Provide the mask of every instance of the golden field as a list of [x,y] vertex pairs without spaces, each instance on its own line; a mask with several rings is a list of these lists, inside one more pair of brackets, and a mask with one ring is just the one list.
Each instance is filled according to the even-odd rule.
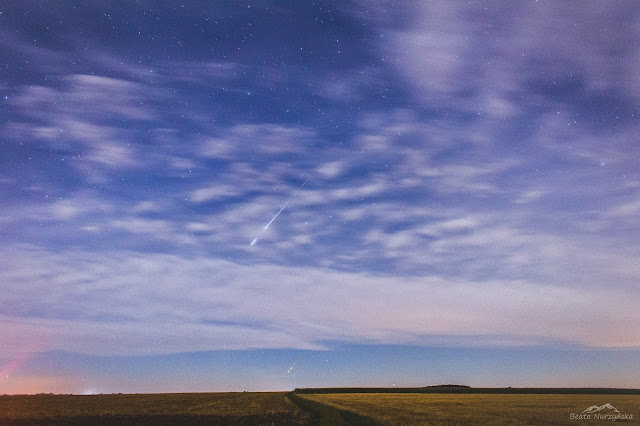
[[476,394],[360,393],[344,393],[342,394],[305,394],[300,397],[364,416],[383,424],[396,425],[534,425],[562,425],[598,424],[611,421],[594,419],[594,413],[589,420],[570,419],[571,413],[578,414],[590,406],[609,403],[621,412],[633,416],[632,420],[618,420],[614,423],[640,424],[640,395],[626,395],[594,394],[588,395],[566,394]]

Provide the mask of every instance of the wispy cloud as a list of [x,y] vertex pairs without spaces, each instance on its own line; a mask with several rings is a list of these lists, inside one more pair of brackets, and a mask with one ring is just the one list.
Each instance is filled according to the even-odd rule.
[[[421,93],[425,102],[461,105],[460,100],[470,112],[489,113],[519,111],[513,95],[524,85],[536,81],[559,85],[558,77],[565,81],[572,76],[582,81],[586,90],[597,92],[617,90],[638,96],[637,87],[632,78],[634,65],[638,58],[632,42],[637,36],[637,29],[629,12],[632,5],[625,1],[605,10],[599,7],[579,7],[575,5],[559,4],[547,7],[526,3],[512,3],[507,8],[469,4],[428,4],[412,5],[410,24],[401,29],[391,28],[381,45],[382,52]],[[536,64],[544,64],[545,74],[540,74]],[[595,31],[592,23],[597,21],[602,24]],[[577,56],[574,52],[588,52]],[[499,108],[485,109],[492,106]]]
[[[4,101],[2,128],[7,142],[0,184],[4,198],[0,224],[6,237],[0,257],[2,282],[0,340],[18,349],[21,336],[47,341],[51,348],[102,353],[139,353],[263,347],[323,348],[322,341],[434,344],[530,344],[556,342],[600,346],[638,346],[636,288],[638,278],[640,197],[637,170],[638,28],[626,12],[633,4],[619,1],[612,6],[512,4],[508,6],[416,3],[400,9],[386,2],[366,2],[336,6],[362,27],[362,42],[339,37],[308,57],[297,45],[294,62],[288,56],[291,49],[275,44],[273,57],[251,55],[240,40],[228,53],[208,56],[176,50],[149,62],[116,47],[85,56],[86,66],[53,67],[55,60],[69,60],[69,45],[62,52],[37,46],[17,34],[3,40],[48,73],[46,78],[20,78]],[[248,244],[286,204],[255,247]],[[358,60],[332,62],[347,52]]]
[[226,184],[220,184],[218,185],[196,189],[190,193],[189,200],[198,203],[223,200],[227,198],[240,195],[241,193],[236,187]]
[[[628,289],[593,287],[562,287],[492,279],[470,282],[427,276],[413,278],[379,277],[356,273],[343,273],[320,269],[259,265],[247,266],[217,259],[183,257],[174,255],[144,255],[134,252],[97,253],[73,251],[57,253],[39,249],[14,247],[0,258],[7,280],[1,298],[4,314],[3,341],[7,347],[17,348],[25,341],[44,339],[50,349],[63,349],[81,352],[122,354],[191,351],[230,348],[273,347],[319,348],[325,340],[407,343],[436,342],[433,336],[454,337],[460,346],[477,335],[500,336],[512,345],[538,344],[545,340],[599,347],[639,345],[640,337],[633,325],[640,308]],[[27,297],[31,306],[41,306],[36,312],[24,309]],[[619,324],[615,329],[607,326],[613,321]]]
[[310,128],[286,126],[267,123],[263,124],[238,124],[224,131],[221,137],[213,138],[204,141],[201,153],[204,157],[221,158],[235,158],[239,155],[245,156],[249,159],[256,160],[264,159],[266,154],[272,160],[277,160],[279,156],[291,154],[299,155],[305,152],[305,148],[312,146],[314,139],[314,133]]

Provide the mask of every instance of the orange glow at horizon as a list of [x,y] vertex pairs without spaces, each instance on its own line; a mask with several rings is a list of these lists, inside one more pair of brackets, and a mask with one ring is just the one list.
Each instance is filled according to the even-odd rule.
[[20,352],[11,359],[8,363],[3,366],[0,366],[0,386],[3,381],[11,375],[23,365],[35,356],[36,352],[28,351]]
[[[15,353],[4,365],[0,364],[0,393],[36,393],[44,392],[51,387],[47,385],[43,386],[39,385],[34,387],[32,383],[28,386],[24,386],[27,382],[33,382],[34,378],[30,378],[16,374],[26,364],[42,351],[44,343],[37,345],[30,345]],[[51,381],[47,379],[47,383],[50,385]],[[41,380],[39,383],[44,384]],[[46,392],[52,392],[48,390]]]
[[15,394],[13,395],[26,394],[50,393],[59,394],[68,394],[77,393],[77,380],[69,377],[59,376],[16,376],[5,377],[0,382],[0,394]]

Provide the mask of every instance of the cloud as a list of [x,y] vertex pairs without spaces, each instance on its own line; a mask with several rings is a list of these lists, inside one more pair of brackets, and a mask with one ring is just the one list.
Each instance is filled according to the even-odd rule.
[[334,200],[346,200],[353,199],[362,200],[363,198],[377,196],[381,195],[384,191],[389,189],[389,187],[383,179],[378,179],[372,178],[371,182],[360,185],[341,188],[329,192],[328,196]]
[[72,219],[77,216],[82,212],[82,209],[74,205],[71,201],[67,200],[59,200],[54,203],[51,208],[54,217],[59,219],[68,220]]
[[162,64],[160,71],[161,75],[170,79],[186,83],[210,86],[237,77],[238,72],[242,67],[238,64],[226,61],[181,61],[179,62],[170,62]]
[[144,201],[140,201],[130,210],[134,213],[158,213],[164,210],[166,206],[162,202],[148,200]]
[[[32,247],[12,247],[11,251],[3,251],[0,258],[5,275],[0,303],[5,313],[0,319],[4,348],[19,348],[26,341],[44,341],[50,350],[62,349],[86,353],[133,354],[178,352],[203,350],[292,347],[299,348],[321,348],[324,341],[403,343],[437,342],[439,336],[449,342],[452,337],[461,345],[478,335],[495,336],[495,340],[514,345],[531,345],[550,340],[570,344],[604,347],[640,345],[640,337],[635,325],[640,309],[631,289],[594,287],[568,287],[491,279],[471,282],[426,275],[413,278],[339,272],[314,268],[285,267],[272,265],[244,265],[219,259],[118,251],[102,254],[76,250],[57,253]],[[30,300],[29,306],[40,306],[38,310],[24,310],[26,298]]]
[[68,63],[72,61],[69,53],[40,46],[37,42],[29,37],[22,37],[19,32],[11,28],[10,25],[4,25],[0,30],[0,45],[4,50],[8,56],[13,55],[18,58],[22,59],[27,58],[29,66],[48,74],[54,74],[62,72],[66,69]]
[[346,166],[345,162],[341,161],[330,161],[332,162],[327,162],[318,166],[315,171],[321,175],[325,178],[330,178],[328,179],[334,178],[340,175],[344,170]]
[[315,132],[307,127],[288,126],[276,124],[262,123],[264,124],[237,124],[224,131],[220,137],[207,139],[203,142],[201,153],[204,157],[227,159],[239,156],[255,160],[264,160],[266,155],[273,160],[284,155],[294,154],[299,156],[304,153],[307,148],[311,147],[315,137]]
[[540,189],[531,189],[523,192],[514,202],[519,203],[525,204],[534,202],[538,200],[544,196],[546,192]]
[[155,118],[150,105],[158,95],[143,84],[120,79],[90,75],[71,74],[61,78],[54,87],[34,86],[23,86],[10,102],[15,112],[14,120],[7,124],[6,130],[12,141],[30,144],[42,143],[59,152],[61,158],[68,157],[66,164],[79,170],[93,182],[104,181],[110,169],[128,169],[142,166],[135,130],[128,125],[128,121],[149,121]]
[[71,74],[60,78],[56,88],[41,86],[26,86],[13,98],[12,102],[24,116],[40,119],[50,122],[56,122],[52,118],[69,118],[72,122],[81,120],[98,123],[103,123],[111,119],[148,120],[154,118],[150,105],[150,101],[158,96],[157,92],[152,91],[147,85],[127,80],[93,75]]
[[[305,90],[254,95],[249,108],[243,99],[219,105],[197,88],[225,85],[227,96],[239,96],[246,79],[233,74],[256,68],[259,92],[265,80],[273,80],[271,89],[281,89],[291,75],[270,65],[180,60],[141,65],[123,55],[99,54],[92,60],[97,75],[68,68],[43,83],[25,82],[7,101],[6,136],[16,146],[8,163],[15,173],[2,187],[17,187],[0,219],[9,239],[1,256],[7,291],[0,298],[7,338],[15,346],[21,334],[47,339],[53,348],[77,350],[94,345],[96,352],[145,353],[155,341],[160,352],[257,347],[321,347],[324,340],[425,344],[494,342],[526,344],[554,341],[601,346],[638,345],[638,335],[630,326],[638,312],[632,292],[638,282],[637,121],[631,118],[637,104],[637,29],[626,15],[627,2],[612,7],[520,4],[507,6],[416,3],[398,10],[391,2],[364,2],[369,13],[354,7],[350,12],[373,27],[362,49],[378,58],[375,68],[358,67],[319,72]],[[294,105],[312,91],[329,118],[259,112],[264,105]],[[282,212],[254,246],[248,245],[286,203]],[[35,51],[28,54],[50,62],[56,52]]]
[[448,219],[442,220],[425,226],[418,229],[419,233],[429,236],[439,237],[448,232],[462,232],[476,228],[479,226],[482,219],[468,216],[462,218]]
[[[77,229],[78,224],[89,220],[98,221],[118,212],[115,205],[109,200],[94,191],[86,190],[81,190],[56,199],[43,196],[44,200],[37,200],[31,203],[16,203],[5,210],[7,223],[12,223],[14,228],[27,231],[37,224],[42,228],[51,227],[50,232],[55,234],[55,230],[68,226],[72,229]],[[42,191],[49,192],[49,190],[38,189],[38,192]],[[52,187],[50,191],[56,191]]]
[[[91,112],[99,114],[99,118],[105,117],[122,118],[132,120],[149,120],[155,117],[148,104],[153,92],[145,85],[121,79],[91,75],[71,75],[66,78],[70,90],[67,94],[67,100],[72,103],[66,107],[78,108],[84,105],[92,105]],[[77,110],[73,112],[81,112]]]
[[381,44],[381,55],[393,59],[389,62],[397,65],[398,70],[421,94],[421,99],[429,104],[463,105],[470,111],[474,110],[497,116],[508,116],[520,110],[514,100],[514,95],[532,81],[562,79],[572,75],[582,79],[586,90],[599,92],[616,91],[639,95],[634,70],[638,60],[638,52],[631,47],[640,32],[630,12],[634,5],[629,2],[618,2],[615,6],[555,4],[546,8],[534,3],[512,3],[507,8],[475,4],[421,3],[410,8],[408,24],[401,28],[391,26]]
[[205,223],[199,222],[191,222],[187,224],[186,223],[185,227],[187,230],[198,233],[207,233],[213,230],[213,228],[209,225]]
[[132,233],[138,233],[158,235],[171,230],[172,226],[170,222],[163,220],[158,220],[137,218],[133,217],[134,218],[119,219],[115,220],[111,223],[113,227],[125,230]]
[[[77,229],[93,230],[92,236],[111,229],[109,245],[119,248],[156,247],[160,250],[200,250],[211,255],[259,255],[262,261],[283,265],[305,265],[353,272],[369,270],[413,277],[438,272],[449,278],[484,279],[491,275],[501,279],[534,279],[538,282],[568,283],[570,270],[576,273],[575,281],[583,280],[586,269],[602,280],[608,274],[617,277],[616,285],[626,285],[630,276],[612,270],[600,261],[594,262],[601,270],[572,255],[578,252],[590,259],[597,253],[594,237],[603,245],[612,245],[617,238],[610,232],[621,223],[620,216],[612,213],[611,206],[623,206],[621,194],[600,176],[608,171],[599,165],[593,170],[575,167],[581,163],[537,171],[538,158],[547,154],[524,148],[526,155],[500,155],[491,144],[468,142],[464,133],[474,126],[462,124],[456,127],[454,119],[428,120],[403,109],[387,114],[365,113],[348,142],[325,149],[302,139],[309,131],[302,127],[264,124],[235,124],[217,131],[225,149],[211,148],[208,135],[186,137],[199,143],[191,152],[186,148],[181,155],[193,166],[192,173],[183,173],[189,180],[172,181],[153,192],[144,191],[125,203],[119,194],[109,194],[109,203],[123,208],[90,216],[80,202],[60,201],[44,214],[19,218],[16,210],[10,214],[16,224],[41,223],[53,235],[60,235],[64,228],[50,218],[68,222],[67,235],[77,236]],[[123,170],[142,167],[153,176],[164,162],[155,157],[143,165],[137,163],[142,154],[134,145],[133,152],[114,150],[98,159],[87,155],[86,163],[103,173],[106,168]],[[99,142],[101,137],[115,139],[121,130],[111,126],[66,120],[65,129],[71,140],[82,140],[86,147]],[[285,210],[262,236],[259,248],[248,245],[294,193]],[[269,152],[262,150],[260,134],[268,139],[282,137],[284,141]],[[364,136],[384,140],[380,147],[371,147],[362,142]],[[597,201],[603,203],[599,214],[582,208]],[[175,158],[170,148],[159,144],[158,151],[168,159]],[[632,242],[631,234],[620,235],[621,241]],[[549,210],[558,212],[550,221]],[[308,177],[306,187],[297,190]],[[171,212],[170,221],[162,216]],[[586,188],[580,182],[591,182]]]
[[225,159],[229,159],[233,158],[234,148],[234,144],[230,141],[224,139],[218,138],[209,138],[202,143],[202,148],[200,152],[203,156],[207,157]]
[[369,97],[372,90],[376,89],[384,91],[385,85],[384,78],[380,75],[380,71],[373,67],[363,67],[340,72],[333,72],[326,76],[320,76],[316,79],[312,79],[309,84],[315,86],[315,94],[336,102],[358,102]]
[[196,189],[190,193],[189,198],[191,202],[199,203],[224,200],[225,199],[243,194],[238,189],[226,184]]
[[615,206],[611,206],[607,214],[610,217],[617,219],[632,221],[636,223],[640,220],[640,192],[633,197],[631,201],[624,202],[620,204]]

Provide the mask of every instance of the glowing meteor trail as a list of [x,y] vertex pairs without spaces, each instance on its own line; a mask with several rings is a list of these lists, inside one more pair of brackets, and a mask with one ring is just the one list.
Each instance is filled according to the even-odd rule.
[[308,177],[303,183],[293,194],[285,203],[275,215],[260,232],[257,236],[250,244],[250,246],[253,246],[258,240],[261,236],[268,228],[274,221],[282,211],[286,208],[290,201],[291,201],[307,182],[309,179]]
[[298,363],[302,356],[301,354],[291,366],[287,372],[288,373],[290,373],[293,369],[297,363]]

